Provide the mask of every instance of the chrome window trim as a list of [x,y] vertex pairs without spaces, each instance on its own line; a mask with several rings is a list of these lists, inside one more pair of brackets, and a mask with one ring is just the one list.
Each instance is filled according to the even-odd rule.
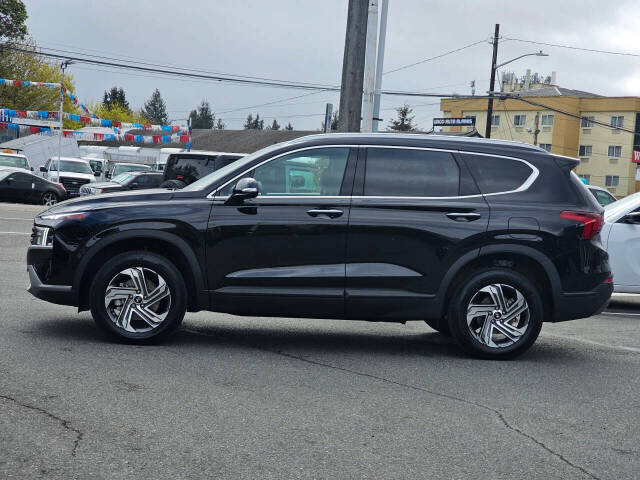
[[[216,194],[231,183],[244,175],[248,172],[257,168],[268,162],[289,154],[312,149],[325,148],[377,148],[421,150],[463,154],[478,155],[499,158],[503,158],[523,163],[527,165],[532,171],[528,178],[516,189],[508,191],[485,194],[480,194],[461,196],[438,197],[394,196],[333,196],[299,195],[280,195],[266,196],[263,198],[284,199],[296,198],[335,199],[342,199],[346,198],[361,199],[392,199],[409,200],[413,199],[424,200],[445,200],[473,198],[511,194],[526,191],[535,181],[539,175],[539,169],[529,162],[520,158],[504,155],[492,154],[473,151],[411,146],[381,145],[370,145],[366,144],[348,145],[343,145],[337,144],[335,145],[310,146],[288,151],[267,159],[235,176],[207,195],[206,199],[214,199]],[[226,195],[217,198],[221,200],[230,197]]]

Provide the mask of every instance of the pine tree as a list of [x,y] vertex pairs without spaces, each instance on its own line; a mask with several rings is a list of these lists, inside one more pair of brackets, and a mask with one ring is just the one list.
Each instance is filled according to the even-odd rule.
[[414,116],[410,116],[412,110],[409,105],[406,104],[396,109],[398,117],[396,120],[391,120],[391,124],[389,125],[389,129],[393,131],[407,131],[411,132],[417,130],[417,127],[413,124]]
[[124,91],[123,88],[119,88],[115,86],[108,91],[104,92],[103,100],[103,104],[107,109],[111,109],[113,106],[118,105],[127,112],[131,112],[131,110]]
[[222,122],[221,118],[218,118],[217,121],[215,128],[218,130],[223,130],[226,128],[226,124],[223,122]]
[[215,119],[215,114],[211,110],[210,105],[206,99],[203,99],[200,105],[196,110],[192,110],[189,116],[191,120],[191,124],[192,128],[197,129],[211,129],[214,127]]
[[285,128],[285,130],[291,131],[295,130],[294,129],[291,123],[289,122]]
[[253,129],[253,123],[254,125],[252,113],[247,116],[247,118],[244,125],[244,129]]
[[166,110],[166,105],[158,89],[156,88],[151,97],[144,105],[143,112],[150,122],[156,124],[164,125],[168,124],[168,116]]
[[268,127],[272,130],[279,130],[281,127],[277,121],[278,120],[274,119],[270,127]]
[[[330,128],[331,131],[336,131],[338,130],[339,118],[339,110],[336,110],[332,116]],[[324,131],[325,127],[325,122],[324,120],[321,124],[322,131]]]
[[244,127],[246,129],[264,130],[264,120],[260,118],[259,114],[256,114],[255,118],[250,114],[249,114],[245,122]]

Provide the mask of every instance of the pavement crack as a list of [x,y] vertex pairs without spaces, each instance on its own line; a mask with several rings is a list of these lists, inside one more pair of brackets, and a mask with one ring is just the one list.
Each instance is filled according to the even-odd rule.
[[79,444],[83,437],[83,432],[72,426],[70,422],[42,408],[24,403],[10,396],[0,394],[0,399],[12,402],[17,405],[44,415],[60,423],[64,429],[75,433],[76,437],[73,443],[73,447],[70,455],[75,458]]

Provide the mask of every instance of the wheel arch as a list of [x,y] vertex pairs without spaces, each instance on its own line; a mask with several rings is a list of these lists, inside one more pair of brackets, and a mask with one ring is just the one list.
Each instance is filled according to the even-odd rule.
[[101,239],[86,251],[77,266],[73,282],[73,293],[76,298],[79,311],[87,310],[89,306],[89,290],[93,276],[105,260],[119,253],[136,250],[146,250],[167,257],[180,271],[185,281],[188,294],[188,311],[197,311],[208,306],[208,296],[206,292],[205,279],[193,248],[183,239],[170,232],[146,230],[131,230],[115,233]]

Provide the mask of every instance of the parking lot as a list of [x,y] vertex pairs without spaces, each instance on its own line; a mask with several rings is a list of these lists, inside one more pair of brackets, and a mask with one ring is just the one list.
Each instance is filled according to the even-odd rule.
[[97,329],[88,313],[39,301],[28,294],[25,258],[33,217],[42,207],[0,204],[0,321],[0,478],[300,478],[457,478],[634,479],[640,469],[640,301],[618,296],[605,313],[585,320],[545,325],[537,344],[521,358],[507,362],[480,361],[464,356],[456,345],[421,322],[402,324],[286,319],[244,318],[211,313],[187,314],[181,331],[164,345],[141,347],[109,343]]

